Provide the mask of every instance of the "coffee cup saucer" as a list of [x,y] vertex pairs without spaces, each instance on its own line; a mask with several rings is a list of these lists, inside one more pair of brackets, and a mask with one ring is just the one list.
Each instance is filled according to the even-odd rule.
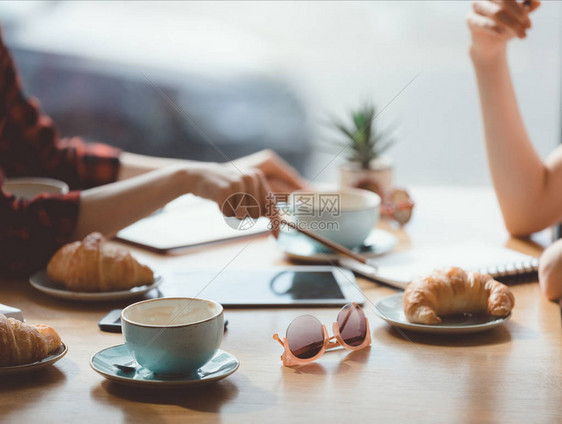
[[235,372],[239,367],[240,363],[236,357],[226,351],[219,349],[210,361],[198,370],[192,374],[183,376],[161,376],[153,373],[149,370],[140,366],[134,371],[130,372],[125,372],[116,368],[113,364],[126,364],[133,360],[128,348],[125,344],[121,344],[103,349],[92,356],[90,360],[90,365],[92,369],[108,379],[119,383],[138,387],[167,388],[201,385],[212,383],[227,377]]
[[[290,259],[302,262],[319,263],[332,263],[338,259],[338,255],[319,243],[311,239],[305,235],[294,230],[289,229],[281,231],[276,243],[283,253]],[[368,257],[372,257],[382,255],[391,252],[397,244],[397,238],[392,234],[386,231],[379,229],[373,229],[362,246],[351,249],[355,252]]]

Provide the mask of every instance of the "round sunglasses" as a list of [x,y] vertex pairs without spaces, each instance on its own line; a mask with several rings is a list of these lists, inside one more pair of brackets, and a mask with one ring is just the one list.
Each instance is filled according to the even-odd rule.
[[341,346],[350,350],[359,350],[371,345],[371,336],[368,321],[360,307],[353,302],[344,306],[338,314],[337,321],[333,323],[333,336],[329,337],[326,327],[315,317],[311,315],[304,315],[296,318],[287,329],[286,336],[282,341],[277,333],[273,337],[285,348],[281,358],[284,366],[300,365],[314,361],[324,354],[325,350]]

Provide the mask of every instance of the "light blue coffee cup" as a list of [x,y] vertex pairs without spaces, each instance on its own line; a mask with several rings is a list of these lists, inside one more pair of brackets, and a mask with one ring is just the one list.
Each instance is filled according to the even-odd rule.
[[193,373],[200,368],[214,356],[221,344],[224,330],[223,306],[210,300],[189,298],[163,298],[143,301],[130,305],[121,312],[122,329],[126,344],[131,354],[140,365],[156,374],[165,375],[187,375]]
[[365,240],[379,221],[381,198],[376,194],[366,190],[350,188],[342,188],[338,190],[310,192],[298,192],[292,193],[287,204],[289,208],[288,212],[292,217],[292,221],[298,226],[351,249],[362,245]]

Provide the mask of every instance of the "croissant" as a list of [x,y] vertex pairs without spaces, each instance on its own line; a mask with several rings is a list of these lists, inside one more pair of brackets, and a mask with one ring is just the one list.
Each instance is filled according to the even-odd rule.
[[43,359],[53,352],[58,349],[61,343],[61,339],[54,329],[45,325],[30,325],[0,314],[0,367],[28,364]]
[[61,247],[52,258],[47,267],[47,275],[51,281],[64,285],[69,290],[83,292],[92,292],[126,290],[136,286],[154,282],[153,272],[150,268],[137,262],[125,248],[108,244],[106,239],[99,233],[91,233],[81,241],[74,242]]
[[514,305],[514,298],[509,288],[495,280],[489,275],[476,272],[468,273],[457,267],[452,267],[447,269],[433,271],[430,275],[414,280],[406,287],[403,302],[404,313],[409,322],[427,324],[436,324],[441,322],[440,316],[452,315],[462,313],[486,313],[492,316],[504,317],[510,313]]

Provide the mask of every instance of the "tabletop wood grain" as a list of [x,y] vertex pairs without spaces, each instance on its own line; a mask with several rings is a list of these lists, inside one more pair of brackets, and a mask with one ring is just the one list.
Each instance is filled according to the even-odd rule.
[[[460,336],[440,336],[420,335],[394,330],[372,313],[372,303],[397,291],[362,279],[358,283],[368,300],[365,309],[371,323],[373,342],[370,348],[352,353],[342,350],[330,351],[315,363],[293,369],[282,367],[280,357],[282,349],[272,338],[274,332],[284,332],[288,324],[298,315],[311,312],[328,325],[334,321],[338,308],[296,309],[239,309],[226,311],[229,327],[221,347],[241,359],[240,369],[230,377],[215,384],[200,388],[160,391],[135,389],[107,381],[89,368],[91,354],[105,347],[122,343],[122,335],[99,332],[96,322],[112,308],[123,307],[128,303],[84,304],[54,299],[36,291],[26,281],[4,280],[0,282],[1,302],[21,308],[29,323],[46,323],[56,328],[69,348],[68,356],[43,372],[22,376],[0,377],[0,422],[25,422],[156,422],[360,422],[562,422],[562,338],[560,305],[546,300],[541,294],[537,282],[513,286],[516,303],[512,318],[503,326],[484,333]],[[510,240],[503,227],[495,199],[490,188],[419,187],[411,191],[416,202],[413,221],[402,231],[386,224],[400,239],[398,249],[421,248],[442,242],[477,238],[538,256],[549,239],[548,233],[539,234],[534,240]],[[162,256],[131,248],[138,257],[165,275],[168,270],[208,267],[220,268],[232,261],[229,267],[245,267],[288,264],[268,237],[259,237],[198,249],[180,255]]]

